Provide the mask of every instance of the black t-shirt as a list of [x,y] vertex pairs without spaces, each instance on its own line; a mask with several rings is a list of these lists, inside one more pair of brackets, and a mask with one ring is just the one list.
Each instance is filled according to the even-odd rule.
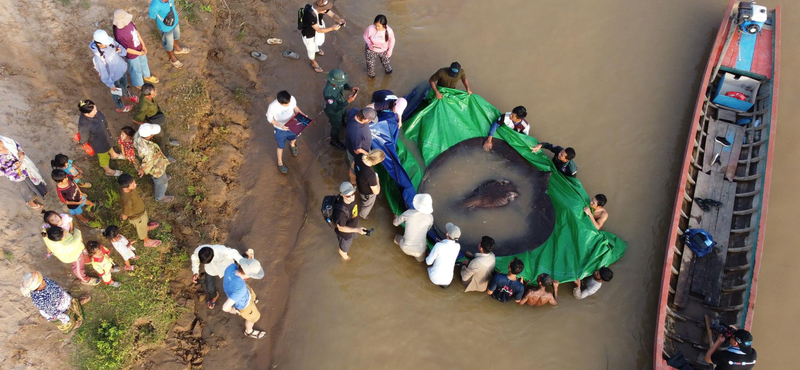
[[356,177],[356,181],[358,192],[363,195],[368,195],[373,194],[371,187],[378,185],[377,175],[374,167],[365,165],[361,159],[362,154],[358,154],[354,163]]
[[[333,215],[333,219],[336,225],[351,227],[358,227],[358,206],[355,200],[349,204],[346,204],[340,195],[334,205]],[[354,237],[357,233],[344,233],[336,229],[335,233],[344,239],[349,239]]]
[[755,349],[751,349],[750,354],[742,355],[727,351],[718,351],[711,355],[712,362],[716,365],[716,370],[748,370],[753,369],[756,362],[757,354]]
[[369,123],[363,124],[357,121],[355,117],[359,110],[355,108],[348,110],[345,143],[348,152],[354,157],[361,155],[355,153],[356,150],[361,149],[367,152],[369,152],[372,146],[372,135]]
[[492,279],[487,289],[492,291],[492,297],[493,297],[501,302],[506,302],[512,298],[516,301],[523,299],[524,286],[520,281],[516,280],[513,281],[509,279],[507,275],[499,273]]
[[318,24],[318,18],[314,11],[310,7],[306,7],[304,13],[302,22],[303,26],[301,30],[301,34],[306,38],[310,38],[315,37],[316,33],[312,26]]

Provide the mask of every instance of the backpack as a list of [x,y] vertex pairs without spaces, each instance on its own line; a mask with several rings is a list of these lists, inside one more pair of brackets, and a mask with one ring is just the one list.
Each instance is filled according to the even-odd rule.
[[297,27],[298,31],[303,29],[305,13],[308,11],[312,11],[311,7],[313,7],[309,4],[306,4],[306,5],[298,10]]
[[321,212],[323,217],[331,228],[336,227],[332,219],[333,217],[334,209],[337,209],[347,214],[347,210],[342,204],[337,204],[338,196],[336,195],[331,195],[329,196],[325,196],[322,203]]
[[703,229],[687,229],[681,238],[684,244],[690,248],[694,252],[697,257],[704,257],[711,251],[716,244],[711,235]]

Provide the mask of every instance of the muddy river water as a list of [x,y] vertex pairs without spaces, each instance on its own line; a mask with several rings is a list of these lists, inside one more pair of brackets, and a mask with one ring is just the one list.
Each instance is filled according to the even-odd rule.
[[[357,237],[346,264],[337,257],[335,235],[320,218],[317,200],[330,193],[343,178],[331,178],[328,168],[346,165],[341,156],[321,155],[308,172],[309,219],[289,257],[294,270],[280,338],[274,338],[273,367],[283,369],[571,369],[647,369],[652,367],[652,349],[659,280],[678,171],[700,77],[727,1],[681,1],[587,0],[534,2],[526,0],[481,1],[423,0],[362,1],[338,0],[336,8],[353,29],[329,39],[343,58],[341,65],[366,92],[388,87],[401,94],[454,60],[461,62],[474,91],[505,112],[517,105],[527,106],[532,137],[576,148],[579,176],[588,193],[606,193],[610,218],[604,227],[629,242],[628,252],[613,268],[616,277],[595,296],[580,302],[571,297],[572,284],[564,284],[558,307],[533,308],[500,303],[481,293],[464,293],[457,283],[444,290],[430,283],[424,268],[391,244],[397,229],[391,226],[392,215],[382,195],[369,220],[360,225],[377,229],[371,237]],[[788,316],[777,301],[788,276],[798,282],[797,246],[783,241],[797,240],[797,222],[783,219],[794,213],[788,204],[792,184],[800,183],[788,158],[800,154],[789,138],[799,136],[789,119],[797,110],[788,98],[798,99],[797,73],[788,68],[790,59],[800,54],[788,31],[798,16],[784,13],[784,45],[792,43],[796,48],[783,52],[782,107],[767,242],[754,329],[761,368],[788,368],[790,361],[780,352],[792,344],[772,333],[793,333],[784,326],[798,327],[798,318]],[[365,83],[361,31],[379,13],[386,14],[398,40],[392,61],[395,72]]]

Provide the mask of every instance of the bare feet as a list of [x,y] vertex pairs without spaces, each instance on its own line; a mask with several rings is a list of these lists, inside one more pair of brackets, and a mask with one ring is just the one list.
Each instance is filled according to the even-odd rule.
[[82,296],[80,297],[79,298],[79,302],[82,306],[83,305],[87,303],[91,300],[91,297],[89,296]]
[[340,249],[339,248],[339,253],[343,260],[345,261],[349,261],[351,259],[348,255],[348,253],[343,251]]

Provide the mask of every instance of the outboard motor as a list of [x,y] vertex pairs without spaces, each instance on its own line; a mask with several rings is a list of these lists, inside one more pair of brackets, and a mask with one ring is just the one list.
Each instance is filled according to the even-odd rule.
[[767,19],[767,7],[756,5],[754,1],[750,1],[748,2],[740,2],[738,12],[737,18],[741,31],[753,34],[759,33]]

